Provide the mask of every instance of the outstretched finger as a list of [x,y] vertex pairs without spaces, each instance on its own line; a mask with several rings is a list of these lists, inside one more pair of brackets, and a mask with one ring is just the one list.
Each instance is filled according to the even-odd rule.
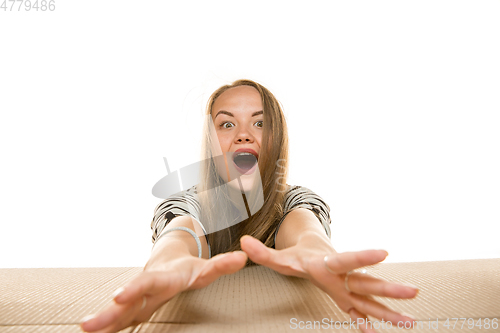
[[135,301],[142,298],[145,294],[156,294],[162,292],[167,293],[163,296],[168,299],[172,297],[176,294],[181,291],[183,283],[177,274],[172,274],[168,272],[153,271],[151,272],[144,272],[121,288],[114,292],[114,299],[116,303],[122,304]]
[[113,302],[102,312],[90,318],[84,319],[80,326],[86,332],[114,332],[120,329],[113,329],[119,327],[123,328],[129,326],[133,312],[137,310],[142,302],[136,302],[124,305]]
[[384,305],[376,301],[369,296],[363,296],[352,293],[350,294],[351,302],[357,311],[365,313],[373,317],[394,323],[402,322],[406,325],[407,322],[413,325],[416,319],[407,314],[402,314],[398,313]]
[[350,271],[364,266],[373,265],[382,261],[387,257],[388,253],[384,250],[365,250],[363,251],[351,252],[337,253],[339,254],[329,255],[325,261],[328,268],[333,272],[340,274],[346,273]]
[[242,249],[246,252],[251,260],[257,264],[265,266],[285,275],[292,275],[302,277],[306,274],[300,262],[288,249],[282,250],[276,250],[268,247],[257,239],[249,235],[245,235],[240,240]]
[[371,276],[367,274],[354,273],[349,276],[348,283],[349,289],[353,292],[360,295],[371,295],[384,297],[401,298],[412,298],[416,297],[419,291],[418,287],[410,285],[406,285],[385,280]]
[[360,329],[364,333],[375,333],[376,331],[372,329],[368,326],[368,322],[369,320],[367,316],[358,311],[354,308],[351,308],[348,313],[351,317],[356,323],[356,327]]
[[192,277],[188,284],[188,289],[197,289],[205,287],[223,275],[227,275],[235,273],[244,267],[248,258],[246,253],[242,251],[236,251],[218,255],[208,260],[206,265],[200,273]]

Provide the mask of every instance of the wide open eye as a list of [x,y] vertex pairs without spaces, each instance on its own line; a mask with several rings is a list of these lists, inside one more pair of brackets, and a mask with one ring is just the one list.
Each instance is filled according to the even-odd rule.
[[254,124],[259,124],[260,122],[260,126],[256,126],[262,128],[263,126],[263,121],[261,120],[262,121],[258,121]]
[[[219,126],[222,128],[229,128],[235,126],[230,122],[226,122],[228,121],[221,123]],[[231,126],[227,127],[228,126],[224,126],[227,124],[231,124]]]

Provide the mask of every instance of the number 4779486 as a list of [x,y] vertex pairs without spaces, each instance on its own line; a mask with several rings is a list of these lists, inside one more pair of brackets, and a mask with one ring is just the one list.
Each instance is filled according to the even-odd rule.
[[471,329],[477,327],[481,329],[498,329],[498,318],[493,318],[492,320],[489,318],[479,318],[477,321],[473,318],[448,318],[442,325],[448,329],[452,328],[453,330],[458,321],[462,321],[462,324],[458,323],[461,329],[465,324],[467,328]]
[[0,6],[0,10],[7,11],[21,11],[21,8],[24,8],[24,11],[55,11],[55,0],[37,0],[33,1],[29,0],[3,0]]

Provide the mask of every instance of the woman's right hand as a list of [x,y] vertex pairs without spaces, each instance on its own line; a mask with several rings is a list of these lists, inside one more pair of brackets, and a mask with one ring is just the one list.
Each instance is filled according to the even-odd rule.
[[124,286],[122,291],[116,295],[110,304],[91,318],[81,323],[82,330],[86,332],[108,333],[117,332],[129,326],[137,325],[148,320],[155,311],[181,291],[197,289],[207,286],[221,276],[234,273],[244,267],[248,258],[243,250],[218,255],[210,259],[205,259],[189,256],[176,259],[151,267],[146,266],[145,270]]

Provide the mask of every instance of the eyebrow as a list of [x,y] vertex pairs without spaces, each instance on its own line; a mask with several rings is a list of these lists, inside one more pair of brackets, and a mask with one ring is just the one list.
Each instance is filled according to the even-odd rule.
[[[220,110],[216,115],[214,119],[220,114],[225,114],[229,116],[234,117],[234,115],[230,112],[224,110]],[[263,114],[263,110],[259,111],[257,111],[252,114],[252,117]]]

